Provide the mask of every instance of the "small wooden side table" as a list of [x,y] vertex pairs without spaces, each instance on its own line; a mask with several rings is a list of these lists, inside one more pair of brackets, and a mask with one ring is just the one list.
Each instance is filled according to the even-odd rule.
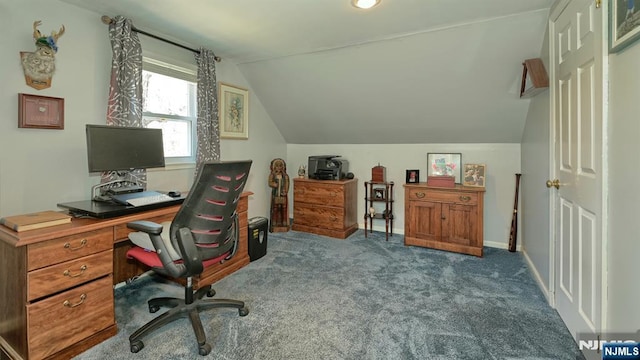
[[365,237],[368,237],[367,234],[372,231],[374,219],[381,219],[385,221],[385,233],[386,239],[388,242],[388,237],[393,235],[393,221],[394,217],[393,212],[394,194],[393,190],[394,184],[393,182],[384,182],[368,181],[364,183],[365,189],[365,212],[364,217],[365,233]]

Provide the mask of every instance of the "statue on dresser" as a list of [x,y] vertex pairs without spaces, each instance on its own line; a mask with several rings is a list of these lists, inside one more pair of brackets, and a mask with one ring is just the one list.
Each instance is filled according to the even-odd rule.
[[268,185],[272,188],[271,195],[270,222],[270,232],[286,232],[290,230],[288,211],[288,193],[290,184],[290,180],[286,170],[286,164],[284,160],[280,158],[272,159],[270,166],[270,174],[268,180]]

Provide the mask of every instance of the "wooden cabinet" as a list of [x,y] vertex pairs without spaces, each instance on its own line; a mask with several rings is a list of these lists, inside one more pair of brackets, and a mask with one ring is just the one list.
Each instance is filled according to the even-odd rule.
[[479,256],[483,255],[483,204],[484,188],[466,187],[458,185],[454,188],[430,187],[423,183],[405,185],[405,245],[419,246]]
[[294,216],[292,230],[301,231],[343,239],[348,237],[358,229],[357,218],[357,179],[337,180],[319,180],[296,178],[294,182]]

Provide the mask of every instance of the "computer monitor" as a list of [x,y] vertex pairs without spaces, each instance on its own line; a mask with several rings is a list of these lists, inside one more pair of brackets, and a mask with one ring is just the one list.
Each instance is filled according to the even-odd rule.
[[165,162],[163,144],[162,130],[146,128],[111,126],[87,124],[86,129],[88,164],[89,172],[117,171],[126,170],[150,168],[165,167]]

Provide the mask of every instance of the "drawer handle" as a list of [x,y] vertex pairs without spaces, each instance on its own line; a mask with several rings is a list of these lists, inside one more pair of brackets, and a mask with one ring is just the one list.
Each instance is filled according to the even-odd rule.
[[460,201],[465,202],[467,202],[471,200],[471,197],[469,196],[461,196],[459,197]]
[[330,220],[332,221],[336,221],[339,219],[337,217],[333,216],[331,216]]
[[87,243],[87,239],[86,238],[81,240],[80,245],[79,247],[74,247],[72,248],[70,243],[65,243],[64,246],[65,249],[68,249],[72,251],[78,250],[84,247]]
[[63,302],[63,306],[70,308],[74,308],[83,304],[87,296],[86,294],[81,294],[80,299],[81,300],[77,303],[73,304],[68,300],[66,300]]
[[425,197],[425,193],[423,192],[419,192],[415,193],[416,197],[419,198],[423,198]]
[[332,197],[336,197],[337,195],[337,193],[335,192],[330,192],[330,196]]
[[78,274],[71,274],[71,271],[68,269],[63,272],[63,275],[68,277],[73,278],[81,276],[87,269],[87,265],[82,265]]

